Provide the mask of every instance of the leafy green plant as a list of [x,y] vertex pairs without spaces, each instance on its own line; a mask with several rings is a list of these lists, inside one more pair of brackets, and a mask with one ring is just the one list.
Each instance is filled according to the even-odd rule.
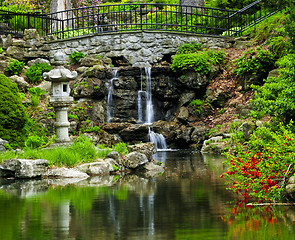
[[182,46],[178,48],[178,52],[179,54],[194,53],[198,51],[203,49],[204,48],[202,44],[201,43],[193,42],[191,43],[186,43],[182,45]]
[[80,118],[76,115],[68,114],[68,118],[71,119],[79,120],[78,119]]
[[79,63],[79,60],[85,57],[85,54],[82,52],[77,52],[75,51],[69,56],[71,63],[75,64]]
[[47,114],[47,118],[49,119],[56,118],[56,116],[54,112],[50,112],[48,113]]
[[91,34],[95,31],[94,30],[93,28],[87,28],[76,30],[74,30],[70,28],[64,28],[64,30],[63,32],[59,32],[59,31],[54,32],[54,36],[55,35],[60,39],[75,37],[84,35]]
[[204,102],[200,99],[194,99],[196,100],[192,100],[189,104],[191,106],[201,106]]
[[279,59],[280,58],[290,53],[291,53],[292,49],[292,45],[288,40],[286,37],[278,36],[276,37],[274,37],[269,40],[269,49],[275,56],[275,57]]
[[25,63],[24,62],[20,62],[17,60],[11,60],[9,65],[8,66],[5,70],[10,75],[17,75],[21,73],[25,65]]
[[287,17],[285,13],[284,12],[282,13],[280,12],[266,19],[259,24],[253,29],[250,29],[249,32],[245,32],[249,34],[250,34],[251,38],[254,39],[254,43],[259,44],[261,44],[271,37],[280,36],[281,36],[285,37],[286,35],[285,27],[287,23]]
[[294,49],[295,45],[295,7],[293,2],[292,4],[291,0],[289,6],[288,4],[288,9],[289,13],[286,26],[286,31],[288,35],[290,37],[290,41],[292,44]]
[[44,72],[49,72],[52,68],[52,66],[47,63],[36,63],[26,70],[25,74],[28,79],[34,84],[40,82],[42,80],[42,76]]
[[119,170],[118,166],[117,166],[113,164],[112,167],[113,167],[113,171],[118,171]]
[[113,150],[118,152],[119,153],[125,155],[129,153],[129,152],[127,148],[127,144],[123,142],[119,142],[121,143],[118,143],[112,146],[112,148]]
[[2,47],[0,47],[0,54],[4,51]]
[[263,112],[277,118],[282,121],[289,122],[290,120],[295,118],[295,101],[294,97],[295,85],[294,81],[295,77],[295,54],[290,54],[279,60],[278,64],[281,68],[280,69],[280,76],[266,79],[263,86],[256,86],[252,85],[252,87],[256,92],[253,101],[253,106],[255,110]]
[[100,133],[101,131],[101,126],[96,126],[92,127],[88,127],[85,131],[86,132],[93,132]]
[[40,99],[42,95],[46,93],[47,92],[43,90],[39,87],[37,87],[35,88],[33,87],[29,89],[29,93],[31,98],[31,103],[33,107],[35,107],[39,105]]
[[34,149],[34,148],[38,148],[45,144],[46,142],[46,140],[41,136],[36,135],[32,135],[30,136],[29,136],[25,142],[25,145],[26,147]]
[[217,65],[215,64],[220,64],[224,61],[225,57],[225,53],[222,51],[215,51],[209,50],[207,51],[200,51],[196,53],[182,54],[178,54],[174,55],[172,60],[171,69],[176,72],[181,71],[185,71],[189,69],[193,69],[196,72],[200,74],[205,75],[209,73],[210,71],[210,64]]
[[233,72],[239,76],[241,76],[247,74],[254,74],[266,73],[272,69],[274,68],[275,60],[275,58],[273,54],[268,49],[264,50],[260,47],[258,47],[254,49],[249,49],[248,51],[244,52],[243,56],[236,60],[235,63],[235,67],[236,67]]

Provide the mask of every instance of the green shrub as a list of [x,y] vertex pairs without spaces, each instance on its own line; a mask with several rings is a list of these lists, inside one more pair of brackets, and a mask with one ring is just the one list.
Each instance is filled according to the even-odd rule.
[[203,54],[193,53],[195,54],[178,54],[174,56],[173,57],[172,63],[171,65],[171,69],[176,72],[177,71],[184,71],[190,69],[196,70],[195,71],[195,72],[206,75],[207,74],[210,72],[210,67],[209,63]]
[[269,40],[269,50],[273,53],[276,58],[280,58],[290,53],[291,53],[292,49],[292,45],[288,40],[287,38],[280,36],[276,36],[278,37],[274,37]]
[[280,60],[278,63],[281,68],[279,77],[270,78],[266,79],[263,86],[252,86],[256,93],[254,97],[253,104],[255,110],[259,111],[264,112],[281,120],[287,122],[295,118],[295,97],[294,99],[295,83],[294,81],[295,77],[295,54],[290,54]]
[[199,99],[194,99],[196,100],[192,100],[189,105],[192,106],[197,106],[195,105],[200,106],[204,103],[203,101]]
[[35,64],[30,67],[30,68],[26,70],[25,74],[28,79],[34,84],[40,82],[42,80],[42,76],[44,72],[48,72],[53,68],[47,63],[35,63]]
[[119,142],[121,143],[118,143],[112,146],[112,148],[113,150],[118,152],[119,153],[125,155],[129,153],[127,152],[129,152],[127,148],[127,144],[123,142]]
[[26,137],[26,132],[25,134],[24,128],[28,119],[25,108],[22,103],[22,101],[18,93],[18,89],[16,84],[11,82],[6,76],[1,74],[0,77],[0,138],[4,139],[8,141],[12,147],[17,147],[23,145]]
[[24,62],[20,62],[17,60],[11,60],[9,66],[4,70],[10,75],[17,75],[21,73],[25,65],[25,63]]
[[89,127],[84,131],[87,132],[93,132],[100,133],[101,131],[100,132],[101,126],[95,126],[93,127]]
[[288,9],[289,13],[287,20],[287,23],[285,28],[287,33],[290,38],[291,44],[292,42],[293,47],[295,47],[295,5],[290,2]]
[[38,148],[45,144],[46,142],[46,141],[43,137],[35,135],[32,135],[28,137],[25,142],[25,146],[29,148]]
[[280,201],[283,196],[285,182],[284,179],[288,179],[293,174],[293,170],[291,171],[287,170],[294,164],[295,154],[295,136],[292,132],[292,122],[287,127],[280,124],[275,126],[267,125],[256,129],[252,135],[249,142],[241,147],[236,156],[229,155],[228,157],[227,164],[228,168],[226,173],[222,174],[222,177],[226,177],[231,185],[231,190],[243,197],[247,201],[250,195],[262,201],[269,202]]
[[249,49],[248,51],[244,52],[243,56],[238,59],[235,61],[235,65],[236,69],[235,68],[233,72],[239,76],[241,76],[247,74],[254,74],[267,73],[274,68],[275,60],[274,54],[268,50],[264,50],[260,47],[258,47],[254,49]]
[[178,52],[179,54],[194,53],[198,51],[203,49],[204,48],[202,44],[201,43],[193,42],[191,43],[186,43],[182,45],[182,46],[178,48]]
[[210,64],[211,64],[215,65],[220,64],[224,61],[225,57],[225,53],[222,51],[215,51],[209,50],[207,51],[203,50],[205,51],[200,51],[196,53],[182,54],[177,54],[173,56],[173,58],[171,66],[170,66],[172,70],[176,72],[179,71],[185,71],[189,69],[193,69],[196,72],[200,74],[205,75],[209,73],[210,71]]
[[228,9],[235,10],[240,9],[252,3],[254,1],[252,0],[208,0],[210,1],[206,1],[206,5],[204,6],[216,8]]
[[79,63],[79,61],[80,59],[85,57],[85,54],[81,52],[77,52],[75,51],[69,56],[71,63],[75,64]]
[[254,42],[258,44],[261,44],[271,37],[280,36],[286,36],[285,26],[287,22],[287,17],[285,13],[284,12],[282,13],[280,12],[263,21],[254,28],[249,30],[250,35],[253,40],[254,38]]
[[31,98],[31,103],[33,107],[35,107],[39,105],[40,99],[42,95],[46,93],[46,91],[43,91],[41,88],[37,87],[35,88],[33,87],[29,89],[29,93]]

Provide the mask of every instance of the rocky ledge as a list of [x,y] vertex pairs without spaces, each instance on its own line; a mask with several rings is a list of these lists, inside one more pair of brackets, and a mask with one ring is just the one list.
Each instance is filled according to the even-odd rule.
[[115,174],[122,172],[142,174],[146,176],[153,176],[163,172],[164,168],[161,163],[154,160],[152,156],[156,151],[154,143],[142,143],[144,144],[131,145],[128,150],[131,152],[123,157],[117,152],[111,152],[103,159],[97,159],[91,163],[87,163],[71,168],[49,168],[48,160],[40,159],[33,160],[23,159],[11,159],[7,160],[0,165],[0,177],[5,178],[27,179],[34,178],[72,178],[87,179],[88,177],[95,176]]

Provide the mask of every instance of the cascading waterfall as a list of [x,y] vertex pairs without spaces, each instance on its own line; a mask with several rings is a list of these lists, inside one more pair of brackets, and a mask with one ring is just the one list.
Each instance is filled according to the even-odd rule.
[[151,77],[151,67],[145,68],[146,80],[146,119],[145,123],[149,125],[153,123],[154,119],[154,115],[152,99],[152,94]]
[[118,69],[115,69],[113,75],[113,76],[110,80],[108,84],[108,88],[107,105],[107,122],[110,122],[113,117],[114,113],[115,104],[113,100],[113,88],[114,90],[113,82],[118,79]]
[[[154,119],[154,107],[152,101],[152,93],[151,72],[151,67],[146,67],[145,69],[146,83],[146,91],[143,90],[142,86],[143,78],[141,74],[141,88],[138,92],[138,122],[146,124],[149,126],[149,141],[155,143],[156,148],[157,150],[162,149],[167,149],[167,145],[164,137],[162,134],[156,133],[152,130],[150,125],[153,123]],[[145,97],[145,101],[143,101],[143,97]],[[145,117],[144,114],[144,108],[145,110]]]
[[143,101],[142,99],[144,95],[145,97],[145,91],[143,91],[142,82],[142,77],[143,79],[142,73],[141,71],[141,87],[139,91],[138,92],[138,121],[139,123],[143,123],[144,122],[143,119]]
[[149,127],[149,138],[150,142],[151,142],[155,143],[156,149],[167,149],[167,146],[165,138],[162,134],[156,133],[152,130],[151,131],[151,127]]

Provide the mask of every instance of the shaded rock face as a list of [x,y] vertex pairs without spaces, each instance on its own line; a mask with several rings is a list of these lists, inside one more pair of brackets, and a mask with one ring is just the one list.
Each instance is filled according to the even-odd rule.
[[[176,74],[168,67],[153,67],[151,70],[151,88],[154,113],[154,121],[161,120],[170,121],[174,119],[177,113],[182,106],[188,106],[189,103],[198,96],[202,96],[205,92],[206,88],[209,83],[209,79],[205,76],[201,76],[191,72],[186,73],[187,77],[183,78]],[[113,87],[111,93],[113,108],[113,115],[111,121],[128,122],[132,122],[136,123],[138,119],[138,110],[139,90],[146,91],[147,87],[147,80],[144,68],[132,67],[120,67],[118,70],[118,78],[115,78],[112,83]],[[104,102],[104,110],[102,107],[100,112],[106,111],[110,84],[110,80],[114,77],[114,70],[109,68],[105,68],[97,65],[89,68],[85,68],[83,73],[71,84],[71,94],[76,100],[85,99],[97,102]],[[142,103],[142,111],[145,116],[145,108],[146,96],[144,92],[140,96]],[[101,114],[94,120],[102,122]],[[184,108],[182,108],[180,119],[183,119]],[[97,115],[95,110],[91,116]],[[106,115],[104,120],[106,122]]]
[[[142,120],[146,119],[147,88],[148,88],[146,69],[137,67],[119,67],[116,72],[111,68],[105,67],[101,65],[96,65],[92,67],[84,67],[79,70],[80,73],[77,79],[71,83],[72,95],[76,101],[72,106],[69,113],[75,117],[78,124],[72,126],[81,127],[81,125],[89,127],[100,125],[101,129],[99,134],[91,134],[91,139],[97,143],[104,144],[110,146],[122,141],[131,144],[148,141],[149,128],[147,125],[139,123],[139,109],[141,109],[142,115]],[[194,148],[199,148],[207,130],[202,127],[190,126],[194,121],[189,112],[189,105],[191,101],[197,98],[201,98],[204,94],[211,78],[209,76],[201,76],[191,71],[184,72],[185,78],[174,72],[168,67],[151,67],[151,90],[153,109],[153,121],[152,130],[163,135],[167,142],[169,147],[176,148],[188,148],[193,145]],[[110,122],[106,123],[108,118],[107,113],[110,108],[112,114]],[[110,104],[109,99],[113,102]]]

